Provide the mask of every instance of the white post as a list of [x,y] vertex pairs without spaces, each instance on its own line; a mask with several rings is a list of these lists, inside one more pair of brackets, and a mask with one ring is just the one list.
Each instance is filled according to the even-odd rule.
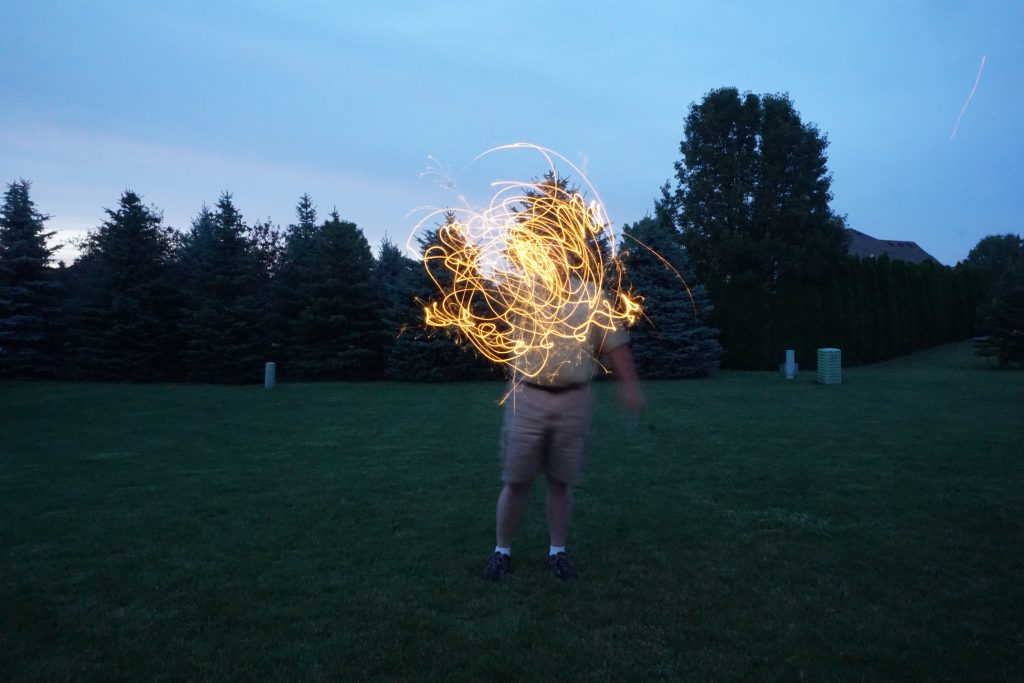
[[265,388],[270,388],[274,387],[276,380],[276,362],[267,362],[265,366],[265,378],[264,382]]
[[791,349],[785,351],[785,378],[789,380],[794,379],[796,370],[795,367],[795,351]]

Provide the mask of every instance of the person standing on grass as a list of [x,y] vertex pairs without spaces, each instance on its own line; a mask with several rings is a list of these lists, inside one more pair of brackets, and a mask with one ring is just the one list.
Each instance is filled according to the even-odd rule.
[[[516,368],[512,375],[512,389],[506,401],[501,438],[501,455],[503,488],[498,498],[496,514],[496,548],[485,564],[483,578],[496,581],[511,571],[511,542],[520,522],[533,480],[543,471],[546,481],[546,508],[550,539],[548,563],[553,575],[562,580],[574,579],[576,572],[565,549],[572,508],[572,488],[580,483],[584,467],[592,401],[591,380],[600,357],[618,381],[620,402],[631,411],[639,414],[645,400],[638,381],[627,332],[619,326],[609,330],[590,322],[590,333],[583,340],[571,335],[550,337],[553,347],[533,350],[523,358],[517,368],[537,367],[537,354],[543,354],[540,372],[530,372],[528,376]],[[584,296],[584,301],[566,304],[558,316],[569,329],[579,329],[587,325],[593,314],[592,302],[600,297]],[[588,296],[594,292],[593,284],[586,285]]]

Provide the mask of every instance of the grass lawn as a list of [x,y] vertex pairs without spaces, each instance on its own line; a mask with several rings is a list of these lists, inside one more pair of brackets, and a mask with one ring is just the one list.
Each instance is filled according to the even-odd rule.
[[845,370],[842,386],[819,386],[810,372],[789,383],[774,373],[724,373],[711,380],[646,383],[650,407],[639,423],[616,411],[611,384],[600,385],[588,479],[579,489],[570,545],[581,577],[566,585],[550,577],[540,486],[514,545],[515,574],[494,585],[478,577],[493,544],[493,508],[498,489],[499,385],[301,384],[274,388],[0,382],[0,680],[544,680],[1024,680],[1024,372],[995,370],[958,343],[883,364]]

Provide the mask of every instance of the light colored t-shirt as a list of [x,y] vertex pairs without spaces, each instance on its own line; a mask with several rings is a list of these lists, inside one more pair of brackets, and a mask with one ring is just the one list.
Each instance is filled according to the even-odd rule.
[[611,304],[603,294],[598,294],[595,284],[576,281],[580,288],[580,295],[573,301],[564,303],[557,307],[551,305],[538,307],[538,322],[528,319],[521,325],[529,350],[513,362],[515,380],[551,386],[566,386],[590,381],[598,368],[598,356],[629,342],[628,332],[611,316]]

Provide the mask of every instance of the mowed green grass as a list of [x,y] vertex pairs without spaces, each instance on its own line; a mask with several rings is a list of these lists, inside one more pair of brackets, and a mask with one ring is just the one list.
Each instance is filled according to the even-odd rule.
[[515,573],[496,585],[478,578],[492,545],[502,385],[302,384],[274,388],[0,383],[0,680],[660,680],[1022,680],[1024,666],[1024,373],[989,368],[960,343],[884,364],[845,370],[842,386],[819,386],[810,372],[789,383],[773,373],[724,373],[710,380],[645,383],[650,408],[639,422],[617,411],[612,384],[599,384],[589,476],[579,490],[570,547],[580,570],[579,580],[563,585],[548,574],[541,486],[537,486],[513,552]]

